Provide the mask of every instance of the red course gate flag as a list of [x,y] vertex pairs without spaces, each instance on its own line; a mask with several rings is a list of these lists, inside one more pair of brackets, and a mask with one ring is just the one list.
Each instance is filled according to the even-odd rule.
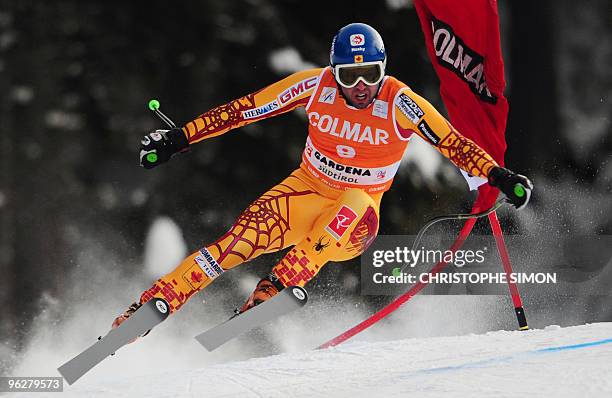
[[[425,37],[428,52],[435,70],[440,80],[440,93],[448,112],[450,121],[459,132],[475,142],[489,153],[500,165],[504,166],[504,156],[506,148],[505,133],[508,110],[508,103],[504,95],[505,81],[499,29],[499,19],[496,0],[413,0]],[[498,194],[498,190],[487,184],[480,186],[476,207],[487,208],[493,204]],[[471,188],[475,185],[473,180],[465,175]]]

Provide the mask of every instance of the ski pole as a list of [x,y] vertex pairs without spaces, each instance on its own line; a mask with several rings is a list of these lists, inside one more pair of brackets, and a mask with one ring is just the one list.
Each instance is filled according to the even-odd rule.
[[[494,212],[504,204],[509,202],[507,198],[503,198],[497,202],[487,210],[477,213],[454,214],[439,216],[428,221],[418,232],[412,247],[413,252],[415,250],[427,229],[437,222],[448,220],[461,220],[476,219],[484,217]],[[525,186],[520,183],[516,183],[513,189],[515,195],[520,198],[524,197],[527,193]],[[406,265],[400,270],[403,271]]]
[[[365,330],[398,309],[401,306],[421,291],[429,282],[419,281],[404,293],[363,321],[316,348],[321,349],[336,346]],[[477,219],[489,215],[494,215],[497,209],[507,202],[506,197],[495,203],[492,207],[484,211],[477,213],[448,215],[436,217],[424,225],[420,230],[413,245],[413,251],[425,232],[432,225],[443,220],[450,220],[454,219],[466,221],[459,235],[449,250],[454,253],[461,247],[470,234]],[[520,308],[515,305],[515,309],[519,322],[520,330],[527,330],[527,325],[522,306],[520,302]],[[514,192],[518,197],[523,197],[527,192],[523,184],[517,183],[514,188]],[[442,260],[429,271],[430,274],[436,274],[446,267],[448,263]],[[520,298],[517,291],[515,296]],[[501,228],[499,231],[501,235]]]
[[158,100],[156,99],[151,99],[148,104],[149,109],[152,111],[163,121],[171,128],[176,128],[176,124],[166,115],[158,108],[160,108],[160,104]]
[[450,220],[460,220],[477,219],[486,216],[495,211],[503,205],[506,201],[504,198],[496,203],[491,207],[487,210],[478,213],[472,214],[472,213],[444,215],[436,217],[428,221],[418,232],[413,245],[412,249],[415,250],[426,231],[430,227],[434,224],[441,221]]
[[[408,291],[396,298],[391,302],[373,314],[368,318],[318,347],[316,349],[322,349],[336,346],[356,335],[383,319],[395,311],[426,287],[428,282],[419,280],[416,284],[411,287]],[[457,251],[463,244],[471,232],[477,218],[472,218],[467,220],[457,238],[449,249],[453,253]],[[444,269],[449,264],[442,260],[429,271],[429,274],[436,274]]]
[[[452,220],[465,220],[482,218],[494,212],[504,204],[508,202],[507,197],[498,201],[490,208],[484,211],[477,213],[454,214],[438,216],[428,221],[418,232],[413,243],[412,251],[415,251],[423,236],[429,227],[441,221]],[[523,184],[517,183],[514,188],[514,193],[520,197],[524,196],[526,192]],[[404,270],[408,264],[405,264],[400,270],[401,273]]]

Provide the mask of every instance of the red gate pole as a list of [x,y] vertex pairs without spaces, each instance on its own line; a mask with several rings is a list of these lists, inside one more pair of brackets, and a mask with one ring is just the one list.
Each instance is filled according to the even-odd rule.
[[513,272],[509,256],[499,221],[495,212],[491,212],[488,216],[491,227],[506,276],[507,281],[519,325],[519,330],[529,330],[519,291],[517,286],[510,276]]

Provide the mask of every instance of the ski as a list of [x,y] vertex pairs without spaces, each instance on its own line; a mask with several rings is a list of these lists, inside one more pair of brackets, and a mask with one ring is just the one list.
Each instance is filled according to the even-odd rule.
[[72,384],[107,357],[114,354],[116,350],[127,344],[139,336],[141,336],[166,319],[169,314],[169,308],[167,303],[163,299],[155,298],[144,304],[116,328],[110,330],[108,334],[101,338],[95,343],[69,361],[58,368],[59,372],[69,384]]
[[205,347],[208,351],[212,351],[234,338],[254,328],[262,325],[276,318],[291,312],[302,307],[306,304],[308,298],[305,290],[298,286],[291,286],[284,289],[280,292],[270,299],[229,320],[210,329],[196,336],[196,340]]

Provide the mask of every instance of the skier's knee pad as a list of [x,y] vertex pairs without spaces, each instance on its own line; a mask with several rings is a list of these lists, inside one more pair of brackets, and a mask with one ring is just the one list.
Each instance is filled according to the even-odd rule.
[[343,249],[333,256],[332,261],[345,261],[356,257],[362,254],[373,242],[377,236],[379,225],[379,219],[378,212],[375,207],[369,206],[356,224],[350,234],[348,242]]
[[343,246],[342,249],[333,254],[331,258],[332,261],[344,261],[355,257],[363,253],[376,237],[379,225],[378,220],[379,205],[369,194],[362,190],[358,189],[349,189],[339,197],[337,202],[340,206],[336,218],[344,211],[349,212],[344,207],[348,207],[355,216],[356,221],[353,221],[351,227],[348,229],[349,239],[342,242]]

